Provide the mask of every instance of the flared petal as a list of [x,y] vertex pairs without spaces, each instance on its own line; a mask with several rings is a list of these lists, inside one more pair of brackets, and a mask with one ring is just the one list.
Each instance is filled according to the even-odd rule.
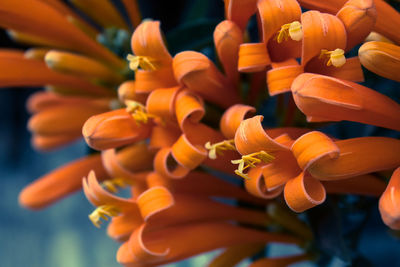
[[292,86],[293,96],[297,106],[303,113],[309,117],[315,117],[324,118],[324,121],[338,121],[343,120],[354,121],[388,128],[396,130],[400,130],[400,105],[388,97],[375,91],[361,85],[351,82],[337,79],[325,76],[306,73],[297,77]]
[[90,170],[94,170],[97,174],[100,180],[104,180],[108,178],[108,175],[103,167],[102,167],[100,155],[94,155],[79,159],[61,167],[40,178],[22,190],[19,196],[19,204],[31,209],[40,209],[45,207],[72,193],[77,191],[82,188],[82,179]]
[[[176,80],[185,85],[189,90],[197,93],[205,99],[216,104],[226,108],[240,101],[238,93],[234,85],[230,84],[226,77],[223,76],[216,67],[213,62],[201,53],[190,51],[187,51],[176,54],[173,60],[173,67]],[[224,94],[223,98],[219,97]]]
[[226,75],[231,82],[231,83],[236,84],[238,83],[239,75],[237,68],[238,62],[238,53],[240,44],[243,42],[243,34],[239,27],[233,22],[228,20],[225,20],[218,24],[214,32],[214,42],[218,55],[218,57],[222,64]]
[[[374,0],[377,12],[377,16],[376,23],[373,30],[388,37],[397,43],[400,43],[400,34],[398,30],[400,23],[400,14],[396,10],[383,0]],[[314,0],[299,0],[300,4],[304,7],[308,9],[314,9],[333,14],[336,14],[342,7],[346,2],[346,0],[328,0],[324,1]]]
[[359,57],[362,65],[371,71],[383,77],[397,81],[400,81],[399,72],[400,74],[400,46],[399,46],[385,42],[379,42],[376,41],[372,42],[368,42],[362,45],[359,50]]
[[293,179],[289,180],[286,184],[284,188],[284,197],[286,202],[290,209],[296,212],[302,212],[313,207],[323,203],[326,197],[326,192],[324,187],[322,183],[307,173],[302,172],[300,175]]
[[225,17],[229,20],[233,21],[234,23],[238,25],[243,33],[246,29],[248,21],[253,14],[257,12],[256,11],[257,0],[224,0],[225,2]]
[[379,201],[379,209],[383,222],[392,229],[396,230],[400,230],[400,211],[399,207],[400,189],[400,168],[397,168],[394,172],[385,191],[382,195]]
[[341,20],[335,16],[317,11],[307,11],[301,15],[301,22],[303,31],[302,54],[301,63],[304,67],[311,59],[320,55],[322,49],[332,51],[338,48],[341,49],[346,49],[346,30]]
[[256,109],[250,106],[240,104],[236,104],[225,111],[220,121],[220,127],[221,131],[226,138],[230,139],[234,138],[236,131],[240,124],[250,113],[254,113]]
[[347,43],[346,50],[348,51],[356,45],[362,42],[369,34],[374,26],[376,21],[377,15],[376,9],[374,4],[374,0],[351,0],[346,2],[344,6],[339,10],[336,16],[341,19],[346,29],[347,35]]

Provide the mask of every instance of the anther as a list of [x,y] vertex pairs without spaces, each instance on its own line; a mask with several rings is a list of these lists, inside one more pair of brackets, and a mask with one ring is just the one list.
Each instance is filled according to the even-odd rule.
[[236,150],[235,146],[234,141],[233,139],[229,140],[225,140],[221,142],[213,144],[212,145],[209,141],[205,144],[205,148],[210,151],[209,152],[208,155],[210,159],[216,159],[218,155],[219,156],[223,155],[223,152],[221,151],[232,150]]
[[115,178],[113,179],[104,181],[102,184],[104,188],[105,188],[109,191],[113,193],[117,193],[119,189],[119,188],[123,188],[129,185],[126,181],[125,179],[121,178]]
[[126,107],[126,111],[130,113],[136,122],[136,123],[140,124],[141,123],[145,124],[148,123],[149,119],[152,118],[158,118],[157,116],[147,113],[146,109],[144,105],[138,102],[131,100],[126,100],[125,103]]
[[339,67],[343,66],[346,62],[346,59],[344,55],[344,50],[339,48],[336,49],[332,51],[329,51],[325,49],[322,49],[319,57],[320,59],[325,58],[329,58],[326,64],[327,66],[331,66],[332,65],[335,67]]
[[151,57],[141,56],[136,56],[129,54],[128,53],[127,59],[129,62],[129,68],[134,71],[136,71],[139,67],[144,70],[151,71],[153,71],[157,69],[156,65],[155,65],[154,61]]
[[114,217],[118,215],[119,215],[120,211],[118,208],[112,205],[103,205],[98,207],[88,216],[89,218],[96,227],[100,228],[101,224],[101,219],[108,221],[108,217]]
[[256,164],[263,162],[264,163],[268,163],[275,159],[275,157],[271,155],[264,151],[260,151],[254,153],[242,156],[242,158],[237,160],[232,160],[231,163],[234,164],[238,164],[238,167],[236,171],[235,169],[235,173],[245,179],[250,179],[247,174],[248,173],[244,173],[245,169],[256,167]]
[[280,30],[278,32],[276,39],[278,43],[282,43],[283,41],[287,41],[289,36],[292,40],[298,41],[302,40],[303,36],[302,26],[300,22],[298,21],[294,21],[294,22],[282,25]]

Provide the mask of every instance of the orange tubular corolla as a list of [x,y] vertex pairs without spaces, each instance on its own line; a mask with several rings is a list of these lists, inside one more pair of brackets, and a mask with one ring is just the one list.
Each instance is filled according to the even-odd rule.
[[293,97],[299,109],[315,122],[317,118],[320,121],[335,121],[346,120],[359,122],[388,128],[396,130],[400,130],[400,105],[389,98],[375,91],[361,85],[351,82],[320,75],[306,73],[297,77],[292,86]]
[[[376,7],[377,16],[375,25],[373,29],[377,32],[380,33],[389,38],[397,43],[400,43],[400,35],[398,29],[400,22],[400,14],[396,10],[383,0],[373,0]],[[336,14],[340,10],[347,0],[329,0],[325,1],[313,0],[299,0],[300,4],[305,8],[311,9],[315,9],[333,14]],[[368,3],[369,0],[365,0],[363,1]],[[359,1],[353,1],[357,3]]]
[[102,166],[100,155],[94,155],[79,159],[61,167],[35,181],[23,189],[19,196],[19,203],[25,207],[32,209],[41,209],[78,190],[82,188],[82,179],[90,170],[94,170],[98,175],[100,180],[104,180],[108,178],[108,175]]
[[[218,70],[214,63],[201,53],[190,51],[186,51],[176,54],[173,60],[173,66],[175,77],[180,83],[186,86],[188,90],[198,93],[201,96],[206,100],[226,108],[240,101],[239,97],[234,85],[230,83],[228,79]],[[222,95],[227,96],[223,98],[219,97]]]
[[222,64],[226,75],[233,84],[237,84],[239,80],[239,74],[237,69],[239,45],[243,42],[243,33],[239,28],[233,21],[225,20],[218,24],[214,32],[214,42],[218,55],[218,57]]
[[386,225],[395,230],[400,230],[400,211],[399,207],[400,189],[400,168],[397,168],[394,172],[388,184],[386,189],[382,195],[379,201],[379,209],[382,219]]
[[133,119],[131,114],[124,109],[116,110],[93,116],[87,120],[83,126],[82,133],[88,145],[95,149],[100,150],[119,147],[125,145],[133,143],[137,141],[143,140],[150,135],[151,126],[151,122],[144,124],[139,124]]
[[400,81],[399,72],[400,74],[400,47],[396,45],[385,42],[368,42],[362,45],[359,50],[359,57],[362,65],[371,71],[383,77],[397,81]]
[[249,0],[245,1],[237,0],[225,0],[225,16],[227,19],[232,21],[236,23],[243,33],[246,29],[246,28],[248,21],[252,15],[256,12],[256,8],[257,0]]

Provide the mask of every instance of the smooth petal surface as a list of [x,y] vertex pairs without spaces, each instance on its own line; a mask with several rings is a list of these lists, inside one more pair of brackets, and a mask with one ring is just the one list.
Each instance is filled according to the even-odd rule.
[[400,74],[400,46],[399,46],[385,42],[379,42],[376,41],[372,42],[368,42],[362,45],[359,50],[359,57],[362,65],[371,71],[383,77],[397,81],[400,81],[399,72]]
[[400,211],[399,207],[400,189],[400,168],[397,168],[393,174],[387,187],[385,191],[382,195],[379,201],[379,209],[382,219],[386,225],[395,230],[400,230]]
[[368,88],[358,84],[325,76],[306,73],[298,76],[292,85],[293,96],[297,106],[306,116],[324,118],[325,121],[335,121],[346,120],[359,122],[388,128],[396,130],[400,130],[400,105],[388,97]]

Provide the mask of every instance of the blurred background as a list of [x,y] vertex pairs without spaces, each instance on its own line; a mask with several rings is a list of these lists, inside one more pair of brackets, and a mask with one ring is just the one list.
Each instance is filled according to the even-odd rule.
[[[80,192],[42,211],[29,211],[18,206],[18,193],[27,184],[57,167],[86,154],[87,148],[83,141],[53,152],[42,153],[32,150],[30,143],[30,134],[26,128],[28,117],[25,105],[28,96],[41,88],[6,88],[0,90],[0,266],[9,267],[89,267],[93,266],[104,267],[119,266],[114,259],[118,244],[107,237],[104,226],[99,230],[88,220],[87,215],[92,211],[92,207]],[[317,233],[318,241],[326,252],[336,256],[333,260],[329,258],[320,262],[320,266],[400,266],[400,243],[395,233],[389,233],[388,228],[382,224],[378,211],[376,199],[347,197],[339,199],[330,199],[323,205],[315,209],[307,215]],[[186,1],[182,0],[166,1],[138,1],[144,17],[160,20],[168,42],[173,49],[173,53],[186,49],[195,49],[213,57],[212,33],[216,24],[223,19],[223,1],[210,0],[206,1]],[[337,137],[342,138],[364,135],[382,135],[399,137],[398,133],[374,127],[345,122],[335,126],[327,126],[323,130]],[[400,92],[398,83],[379,78],[373,74],[366,72],[368,83],[365,85],[376,89],[400,102]],[[186,261],[175,266],[204,266],[211,255],[202,255],[192,260]],[[5,32],[0,31],[0,48],[11,47],[28,48],[11,42]],[[278,246],[269,250],[277,256],[283,253]],[[263,105],[272,107],[276,104],[273,100],[268,100]],[[352,258],[351,263],[345,263],[346,256]],[[309,263],[301,266],[311,266]]]

